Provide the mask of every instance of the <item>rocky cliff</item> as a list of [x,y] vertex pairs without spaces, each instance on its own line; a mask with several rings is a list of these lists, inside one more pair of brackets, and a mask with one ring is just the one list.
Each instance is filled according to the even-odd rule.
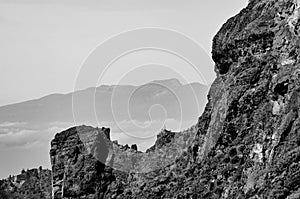
[[[216,79],[211,87],[208,97],[209,101],[194,131],[193,139],[185,152],[184,150],[170,163],[154,172],[136,173],[132,167],[125,172],[112,172],[113,179],[106,188],[104,193],[100,198],[280,198],[296,199],[300,197],[300,121],[299,116],[300,94],[300,69],[299,12],[300,2],[293,0],[251,0],[246,8],[241,11],[238,15],[228,20],[214,38],[212,56],[215,63]],[[168,134],[165,140],[173,140],[174,134]],[[152,147],[149,151],[156,151],[160,146],[159,141],[156,147]]]
[[167,130],[163,130],[159,133],[155,145],[145,152],[138,151],[137,146],[132,144],[132,147],[119,145],[116,141],[110,142],[110,130],[106,128],[95,128],[88,126],[77,126],[57,134],[51,143],[51,149],[50,153],[52,166],[53,194],[53,198],[121,198],[128,194],[139,191],[139,186],[144,186],[147,181],[156,177],[158,171],[172,164],[182,153],[186,153],[194,138],[195,126],[183,132],[172,132]]

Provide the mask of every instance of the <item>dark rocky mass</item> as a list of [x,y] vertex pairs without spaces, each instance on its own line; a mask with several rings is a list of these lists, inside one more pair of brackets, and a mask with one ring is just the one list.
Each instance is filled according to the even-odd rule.
[[210,90],[206,107],[195,126],[186,131],[177,133],[164,130],[159,134],[155,145],[144,153],[139,151],[136,146],[123,146],[109,140],[109,129],[83,126],[71,128],[56,135],[51,144],[51,154],[54,198],[115,198],[119,199],[134,198],[140,199],[147,198],[208,198],[233,198],[300,199],[300,193],[300,43],[299,30],[300,2],[293,0],[251,0],[246,8],[226,22],[214,38],[212,55],[217,76]]
[[112,178],[111,170],[107,168],[104,164],[108,154],[108,149],[110,144],[109,137],[109,129],[101,128],[102,129],[83,126],[79,127],[73,127],[56,135],[54,139],[51,143],[51,148],[50,152],[52,168],[52,175],[53,185],[52,189],[54,198],[76,198],[80,197],[89,198],[102,198],[105,191]]
[[0,198],[3,199],[52,199],[51,174],[51,170],[46,169],[42,169],[42,166],[38,169],[22,170],[21,174],[14,176],[10,176],[6,179],[0,180]]
[[105,128],[95,128],[88,126],[77,126],[57,134],[51,144],[51,150],[50,152],[53,176],[53,192],[54,198],[121,198],[131,193],[140,186],[145,186],[146,180],[157,178],[157,173],[163,168],[172,164],[174,160],[184,153],[188,153],[188,146],[190,146],[194,138],[195,126],[185,131],[176,133],[167,130],[163,130],[158,134],[158,138],[154,146],[145,153],[138,151],[136,144],[130,147],[127,145],[123,146],[114,141],[110,141],[109,129]]

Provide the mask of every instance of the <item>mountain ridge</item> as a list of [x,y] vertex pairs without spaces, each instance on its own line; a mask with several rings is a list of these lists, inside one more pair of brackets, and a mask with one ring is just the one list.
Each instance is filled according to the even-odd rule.
[[53,93],[45,95],[32,99],[18,102],[9,104],[1,105],[0,108],[2,108],[8,106],[17,105],[22,103],[34,101],[39,100],[50,97],[55,96],[61,96],[70,95],[74,93],[75,92],[80,92],[88,90],[93,90],[103,88],[111,88],[120,86],[121,87],[138,87],[146,85],[150,83],[162,83],[167,82],[170,80],[175,80],[179,82],[178,86],[179,85],[182,85],[187,86],[195,84],[205,87],[209,86],[207,85],[196,82],[194,82],[183,84],[177,79],[175,78],[171,78],[169,79],[162,79],[150,81],[150,82],[139,85],[127,84],[119,84],[121,85],[116,84],[108,85],[110,84],[105,84],[95,87],[90,87],[83,89],[77,90],[72,92],[60,93]]
[[[113,91],[114,96],[120,96],[119,98],[115,97],[114,100],[123,101],[130,97],[130,93],[136,90],[135,94],[138,94],[143,91],[150,94],[157,89],[162,89],[167,91],[165,92],[173,92],[172,90],[176,89],[189,90],[185,95],[190,95],[190,99],[195,98],[200,101],[200,104],[204,104],[205,97],[202,93],[207,92],[208,88],[205,86],[198,83],[188,84],[180,84],[174,88],[172,86],[171,80],[156,80],[157,84],[150,83],[138,86],[124,85],[104,85],[97,87],[92,87],[78,91],[64,94],[51,94],[40,98],[14,104],[12,104],[0,107],[0,122],[8,122],[25,121],[32,122],[41,120],[43,122],[53,122],[57,121],[64,122],[74,122],[72,113],[73,111],[72,105],[80,108],[86,106],[91,106],[93,103],[93,97],[97,100],[96,105],[99,109],[110,106],[109,99],[108,99]],[[111,113],[104,113],[100,115],[104,117],[104,121],[113,121],[113,118],[107,119],[105,115],[111,115]],[[92,113],[88,113],[90,115],[82,121],[90,120],[94,120],[94,118],[88,118],[93,117]],[[152,91],[147,91],[147,86],[149,86],[153,84]],[[163,86],[163,84],[169,84],[170,88]],[[88,112],[92,112],[91,108],[86,108]],[[201,89],[201,95],[197,90]],[[169,98],[170,101],[175,99]],[[138,97],[137,95],[132,97]]]

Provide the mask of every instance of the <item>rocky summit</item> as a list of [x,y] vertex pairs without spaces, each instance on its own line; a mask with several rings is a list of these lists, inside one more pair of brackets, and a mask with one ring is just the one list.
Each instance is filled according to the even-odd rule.
[[208,198],[235,198],[300,199],[300,82],[300,2],[295,0],[250,0],[248,6],[237,15],[228,20],[213,39],[212,57],[215,63],[216,78],[210,89],[205,110],[194,127],[184,132],[177,133],[164,130],[159,134],[155,145],[145,152],[139,152],[136,146],[122,146],[115,142],[111,142],[108,129],[83,126],[71,128],[56,135],[51,143],[52,183],[53,198],[115,198],[119,199],[134,198]]
[[195,126],[185,131],[176,133],[164,129],[158,134],[156,144],[145,152],[138,151],[136,144],[131,146],[118,144],[117,141],[110,142],[110,130],[107,128],[95,128],[88,126],[77,126],[57,134],[51,144],[51,149],[50,153],[52,166],[53,198],[121,198],[130,196],[135,192],[139,192],[142,186],[146,186],[148,180],[157,178],[157,172],[166,167],[173,164],[175,160],[188,151],[188,148],[192,143],[194,136]]

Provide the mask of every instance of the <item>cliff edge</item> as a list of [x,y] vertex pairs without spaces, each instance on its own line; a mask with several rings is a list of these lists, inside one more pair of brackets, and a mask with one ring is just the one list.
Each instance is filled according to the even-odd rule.
[[[216,79],[212,85],[208,97],[206,108],[192,132],[186,148],[178,152],[173,161],[158,170],[138,173],[135,166],[129,166],[127,170],[115,170],[108,164],[99,164],[98,160],[94,159],[96,150],[89,152],[89,147],[85,147],[78,141],[77,134],[62,133],[61,138],[53,140],[51,154],[53,166],[54,194],[58,198],[235,198],[284,198],[295,199],[300,197],[300,120],[299,116],[300,94],[300,78],[299,3],[295,0],[251,0],[246,8],[226,22],[214,38],[212,56],[215,63]],[[137,158],[135,162],[139,162],[142,155],[133,149],[128,156]],[[109,149],[104,153],[110,161],[116,158],[110,155]],[[175,140],[174,135],[164,136],[169,140]],[[160,147],[152,147],[149,152],[158,151]],[[67,155],[73,150],[76,156]],[[74,179],[80,179],[80,183],[74,183]],[[104,135],[102,141],[106,144]]]

